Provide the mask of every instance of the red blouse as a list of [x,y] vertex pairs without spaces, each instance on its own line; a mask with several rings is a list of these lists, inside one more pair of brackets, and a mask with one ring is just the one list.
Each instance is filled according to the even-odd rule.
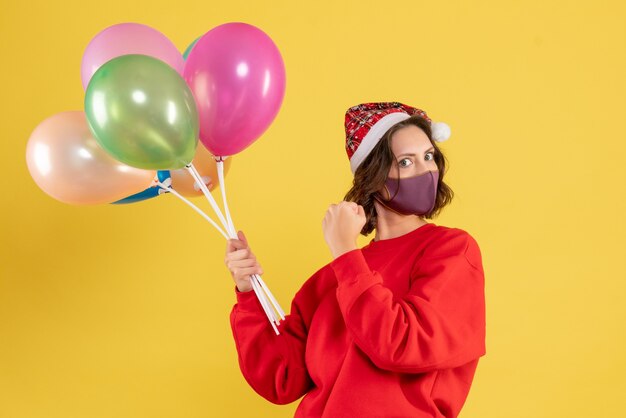
[[485,354],[485,316],[484,275],[480,251],[476,241],[465,230],[428,223],[402,236],[386,240],[372,241],[364,247],[344,254],[319,270],[306,281],[293,300],[290,312],[279,327],[280,335],[274,333],[253,291],[237,293],[237,302],[231,313],[231,324],[243,375],[254,390],[269,401],[278,404],[290,403],[305,395],[296,411],[296,417],[457,417],[466,399],[480,358]]

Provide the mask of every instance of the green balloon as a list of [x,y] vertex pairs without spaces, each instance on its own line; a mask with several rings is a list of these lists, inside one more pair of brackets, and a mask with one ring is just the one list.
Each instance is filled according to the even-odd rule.
[[184,52],[183,55],[183,59],[186,60],[189,54],[193,48],[200,38],[201,37],[198,37],[190,44]]
[[161,60],[145,55],[132,54],[117,57],[107,62],[98,69],[92,77],[87,88],[85,98],[85,112],[91,129],[96,139],[105,150],[119,161],[137,168],[156,170],[179,169],[190,163],[194,156],[198,141],[199,128],[198,115],[193,95],[183,78],[172,68]]

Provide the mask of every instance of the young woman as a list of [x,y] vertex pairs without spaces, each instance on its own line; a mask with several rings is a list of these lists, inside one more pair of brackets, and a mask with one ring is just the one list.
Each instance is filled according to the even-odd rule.
[[[453,198],[452,190],[443,182],[445,159],[436,144],[450,135],[446,124],[432,122],[424,111],[396,102],[358,104],[346,111],[346,148],[354,175],[353,186],[342,202],[330,206],[323,221],[323,233],[334,259],[309,278],[294,297],[289,314],[279,327],[280,335],[274,333],[251,287],[249,275],[263,273],[242,232],[228,243],[225,262],[236,284],[237,303],[231,313],[231,324],[243,375],[254,390],[269,401],[279,404],[290,403],[304,396],[296,411],[296,417],[456,417],[464,404],[480,357],[485,354],[485,319],[484,276],[480,250],[475,240],[465,230],[428,223],[424,220],[437,215]],[[366,235],[375,230],[376,234],[369,244],[359,249],[355,243],[359,233]]]

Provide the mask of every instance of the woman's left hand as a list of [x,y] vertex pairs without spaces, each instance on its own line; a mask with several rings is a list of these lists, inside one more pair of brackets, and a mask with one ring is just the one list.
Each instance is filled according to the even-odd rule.
[[324,237],[334,258],[336,258],[347,252],[357,249],[357,239],[359,234],[366,222],[366,218],[363,207],[353,202],[343,201],[337,204],[331,204],[322,222]]

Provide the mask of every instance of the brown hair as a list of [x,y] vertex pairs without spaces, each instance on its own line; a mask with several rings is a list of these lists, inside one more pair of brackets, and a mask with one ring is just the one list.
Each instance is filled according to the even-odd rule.
[[409,118],[394,125],[386,132],[364,161],[360,164],[355,172],[352,187],[345,195],[344,200],[351,201],[363,206],[367,221],[361,231],[361,235],[367,235],[375,229],[377,220],[377,214],[374,204],[374,195],[383,188],[391,167],[395,160],[391,147],[391,137],[398,130],[407,126],[414,125],[421,129],[428,137],[434,148],[434,159],[439,171],[439,178],[437,188],[437,193],[434,207],[431,212],[422,216],[423,218],[430,219],[437,216],[445,206],[451,203],[454,194],[451,188],[443,182],[447,160],[433,140],[430,124],[427,120],[418,115],[414,115]]

